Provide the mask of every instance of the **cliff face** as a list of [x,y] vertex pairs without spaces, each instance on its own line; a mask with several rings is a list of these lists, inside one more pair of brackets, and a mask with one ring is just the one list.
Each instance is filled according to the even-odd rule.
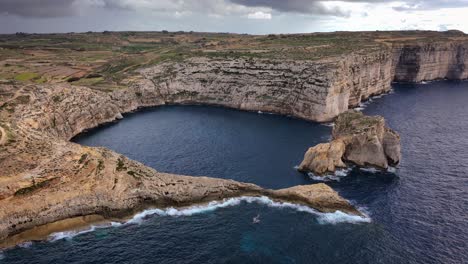
[[418,45],[400,45],[396,46],[394,51],[395,55],[395,74],[394,81],[415,82],[440,79],[447,79],[458,80],[468,78],[468,72],[466,68],[468,61],[468,42],[445,42],[425,43]]
[[194,58],[184,62],[163,64],[142,70],[141,74],[152,81],[157,92],[166,103],[189,104],[195,103],[220,105],[239,109],[271,112],[294,116],[315,121],[328,121],[346,110],[351,106],[355,106],[371,95],[389,91],[392,78],[392,60],[391,54],[387,49],[364,55],[355,55],[327,60],[313,61],[278,61],[246,59],[225,60],[202,58]]
[[[149,206],[165,207],[170,206],[182,206],[244,195],[251,196],[265,195],[277,200],[295,202],[307,205],[324,212],[333,212],[337,210],[359,215],[361,213],[326,185],[312,185],[294,189],[280,190],[267,190],[255,185],[228,180],[161,173],[104,148],[89,148],[67,141],[79,132],[122,117],[122,113],[144,106],[164,103],[156,96],[154,89],[145,90],[141,84],[138,88],[121,90],[110,94],[96,91],[83,87],[72,87],[68,85],[58,85],[30,86],[0,85],[2,100],[0,107],[0,241],[26,230],[53,222],[80,216],[99,214],[105,217],[118,217]],[[12,240],[21,242],[21,235]],[[0,247],[12,244],[0,242]]]
[[223,59],[193,58],[183,62],[163,64],[141,70],[141,74],[153,83],[146,82],[143,86],[150,90],[154,89],[155,96],[160,96],[164,102],[172,104],[213,104],[245,110],[265,111],[289,115],[320,122],[331,120],[339,114],[357,105],[371,96],[387,92],[391,89],[391,81],[418,82],[423,80],[450,79],[468,79],[466,67],[468,60],[468,43],[463,41],[448,42],[385,46],[363,53],[354,53],[335,58],[331,58],[312,61],[283,61],[260,59],[237,59],[229,60]]
[[[314,186],[278,191],[265,190],[255,185],[217,179],[163,174],[106,149],[82,147],[67,141],[84,130],[121,118],[123,113],[142,107],[166,104],[213,104],[245,110],[274,112],[315,121],[329,121],[372,95],[389,92],[393,80],[411,82],[443,78],[463,79],[468,77],[466,66],[468,59],[466,41],[447,41],[442,43],[401,44],[383,45],[376,49],[317,60],[294,60],[192,58],[179,62],[164,63],[140,70],[141,76],[129,87],[107,93],[70,85],[0,85],[0,239],[36,226],[71,217],[93,214],[114,215],[146,205],[183,205],[241,195],[266,195],[278,199],[301,202],[322,211],[342,210],[350,213],[359,214],[351,205],[332,190],[323,186]],[[369,152],[377,149],[381,155],[374,165],[384,167],[399,160],[399,139],[395,133],[379,125],[377,136],[370,136]],[[318,164],[324,171],[343,166],[339,156],[359,164],[368,153],[344,149],[342,144],[366,144],[367,134],[354,141],[348,141],[331,146],[322,146],[320,156],[333,161]]]

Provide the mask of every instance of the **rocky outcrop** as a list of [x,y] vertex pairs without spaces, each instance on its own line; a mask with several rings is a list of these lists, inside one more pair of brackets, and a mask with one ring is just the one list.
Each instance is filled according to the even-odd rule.
[[343,167],[343,161],[352,163],[361,166],[370,166],[387,169],[389,165],[394,166],[398,164],[401,158],[400,147],[400,138],[398,134],[386,126],[384,118],[379,116],[365,116],[361,112],[353,111],[349,111],[337,116],[333,130],[333,137],[330,143],[321,144],[309,149],[305,155],[303,162],[299,166],[299,171],[310,171],[316,174],[322,175],[328,172],[334,172],[337,167]]
[[345,148],[346,146],[343,141],[339,140],[335,140],[331,142],[319,144],[314,147],[309,148],[304,157],[304,159],[301,163],[299,167],[299,171],[305,171],[312,170],[318,174],[323,174],[327,172],[334,172],[338,168],[342,168],[346,166],[342,160],[342,158],[345,153]]
[[7,97],[0,105],[0,115],[1,137],[8,136],[0,148],[0,232],[0,241],[32,228],[67,219],[96,214],[108,219],[127,215],[147,207],[183,206],[240,196],[267,196],[279,201],[297,202],[324,212],[340,211],[360,215],[358,211],[329,187],[325,185],[313,185],[284,190],[267,190],[255,185],[228,180],[203,177],[194,177],[161,173],[104,148],[94,148],[81,146],[68,141],[71,137],[85,130],[122,117],[122,113],[143,106],[161,104],[159,97],[141,96],[155,91],[127,89],[108,94],[83,87],[72,87],[68,85],[18,86],[12,85],[0,86],[2,93]]

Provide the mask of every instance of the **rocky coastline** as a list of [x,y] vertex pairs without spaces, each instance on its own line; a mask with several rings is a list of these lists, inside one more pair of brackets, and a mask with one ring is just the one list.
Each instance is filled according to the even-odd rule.
[[149,207],[163,208],[173,206],[178,207],[243,196],[266,196],[277,201],[290,202],[306,205],[320,212],[331,212],[340,211],[355,215],[362,214],[329,187],[323,184],[300,186],[282,190],[267,190],[253,184],[241,183],[235,181],[202,177],[192,177],[158,172],[108,149],[84,147],[68,141],[72,137],[81,132],[107,122],[122,118],[122,113],[137,109],[139,105],[131,103],[121,108],[113,96],[83,87],[73,89],[66,85],[51,85],[22,87],[14,85],[2,86],[3,95],[8,95],[2,106],[2,121],[0,125],[8,138],[1,146],[0,162],[2,168],[0,186],[0,239],[5,240],[28,230],[67,219],[90,215],[98,215],[110,219],[127,216]]
[[[353,53],[323,59],[302,61],[241,58],[229,59],[201,57],[194,57],[183,61],[163,63],[138,70],[140,76],[123,89],[107,92],[66,84],[31,84],[9,83],[0,85],[0,241],[37,227],[71,218],[98,214],[105,218],[114,218],[151,206],[182,206],[241,196],[267,196],[280,201],[297,202],[323,212],[341,211],[361,215],[352,205],[327,186],[322,184],[296,187],[284,190],[267,190],[255,185],[227,180],[176,175],[159,172],[107,149],[83,147],[68,141],[76,135],[84,131],[121,118],[123,114],[140,108],[168,104],[209,104],[245,110],[272,112],[320,122],[330,121],[357,105],[371,96],[388,92],[392,81],[417,82],[428,80],[449,79],[459,80],[468,78],[468,40],[454,40],[449,42],[395,43],[364,53]],[[347,152],[347,147],[354,144],[338,126],[333,136],[335,141],[316,148],[315,152],[324,153],[326,164],[318,166],[303,165],[302,169],[325,173],[343,165],[342,157],[357,164],[372,165],[383,168],[399,161],[399,138],[378,119],[371,135],[380,144],[374,144],[364,152]],[[375,146],[381,155],[370,163],[368,157]]]

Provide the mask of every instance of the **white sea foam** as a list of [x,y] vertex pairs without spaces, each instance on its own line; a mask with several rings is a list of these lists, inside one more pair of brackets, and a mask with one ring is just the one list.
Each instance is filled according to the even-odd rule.
[[370,173],[374,173],[374,174],[380,171],[380,170],[377,169],[373,167],[361,167],[360,170],[363,171]]
[[[205,205],[198,205],[182,208],[176,208],[172,207],[164,209],[149,209],[141,212],[133,216],[133,218],[124,223],[112,222],[108,224],[100,225],[92,225],[88,228],[83,230],[58,232],[54,233],[49,236],[48,241],[52,242],[64,239],[70,240],[74,237],[91,232],[101,228],[119,227],[125,225],[136,224],[140,224],[148,217],[153,215],[179,217],[182,216],[189,216],[213,211],[222,208],[237,206],[244,202],[249,203],[255,203],[274,208],[284,209],[284,208],[312,214],[317,217],[317,221],[321,224],[354,223],[364,223],[372,221],[369,217],[356,216],[337,211],[333,213],[322,213],[310,207],[286,202],[276,202],[265,196],[260,197],[256,197],[242,196],[244,197],[231,198],[220,201],[213,201]],[[21,244],[26,247],[31,246],[31,242]],[[0,251],[0,260],[2,255]]]
[[334,127],[335,125],[335,123],[331,122],[327,123],[323,123],[322,125],[329,127]]
[[363,106],[358,107],[354,108],[354,110],[358,111],[362,111],[366,108]]
[[82,230],[66,231],[53,233],[49,235],[48,240],[52,242],[64,239],[69,240],[76,236],[92,232],[98,229],[113,227],[118,227],[122,225],[121,223],[115,222],[111,222],[107,224],[97,225],[93,225],[89,226],[89,228]]
[[379,99],[389,94],[395,93],[394,92],[394,90],[392,89],[386,93],[381,94],[373,96],[372,96],[365,101],[360,103],[358,107],[354,108],[354,110],[359,111],[363,111],[368,105],[374,101],[374,100]]
[[341,178],[348,176],[348,174],[352,171],[352,167],[348,167],[350,168],[340,169],[336,170],[333,174],[319,175],[315,175],[314,173],[310,172],[308,174],[309,177],[314,180],[319,181],[340,181]]
[[395,167],[393,167],[389,166],[387,170],[387,172],[392,173],[396,173],[397,168]]
[[48,238],[49,241],[52,242],[64,239],[68,240],[71,239],[76,236],[79,235],[91,232],[95,230],[96,230],[95,226],[90,226],[90,228],[85,230],[75,231],[67,231],[52,233]]
[[5,257],[3,251],[0,251],[0,260],[4,259]]
[[262,111],[258,111],[258,114],[263,114],[263,112]]
[[24,242],[20,244],[18,244],[18,247],[24,248],[28,248],[32,246],[34,244],[30,241],[26,241],[28,242]]
[[225,199],[221,201],[213,201],[206,205],[194,206],[183,208],[168,208],[163,210],[161,209],[152,209],[146,210],[136,215],[125,224],[140,224],[147,217],[151,215],[170,216],[178,217],[179,216],[190,216],[195,214],[199,214],[216,210],[216,209],[230,207],[239,205],[243,202],[252,203],[256,203],[268,206],[274,208],[283,208],[292,209],[301,212],[306,212],[314,215],[318,217],[318,221],[322,224],[351,223],[369,222],[371,218],[351,215],[338,211],[334,213],[323,213],[319,212],[314,209],[307,206],[284,202],[276,202],[267,197],[264,196],[260,197],[242,197]]
[[318,222],[322,224],[329,224],[348,223],[367,223],[371,222],[371,220],[368,216],[364,217],[355,215],[351,215],[344,213],[340,211],[337,211],[333,213],[322,213],[322,214],[318,216]]

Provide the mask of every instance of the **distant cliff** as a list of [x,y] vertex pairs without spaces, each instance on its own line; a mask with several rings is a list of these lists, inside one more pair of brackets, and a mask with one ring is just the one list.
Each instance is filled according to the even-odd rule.
[[226,59],[199,57],[180,62],[165,63],[141,70],[141,74],[152,83],[142,82],[145,90],[154,90],[154,96],[168,104],[213,104],[245,110],[257,110],[290,115],[314,121],[328,121],[371,96],[387,92],[391,89],[391,81],[406,82],[419,82],[425,80],[450,79],[458,80],[468,78],[466,67],[468,63],[468,41],[443,41],[443,42],[382,45],[381,48],[318,60],[280,60],[245,58]]

